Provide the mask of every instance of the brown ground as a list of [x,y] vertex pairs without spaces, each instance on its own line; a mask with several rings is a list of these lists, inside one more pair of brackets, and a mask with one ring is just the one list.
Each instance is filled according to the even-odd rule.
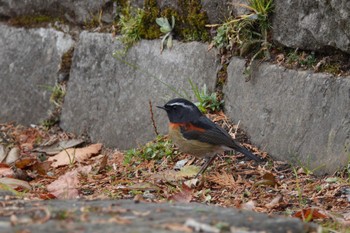
[[[203,161],[194,160],[190,155],[181,154],[162,136],[155,142],[141,148],[145,154],[148,147],[160,153],[155,155],[155,159],[142,159],[135,155],[130,157],[130,152],[124,152],[103,147],[103,145],[86,142],[77,149],[63,150],[63,157],[72,152],[71,157],[66,161],[60,157],[54,162],[46,160],[49,156],[42,152],[35,152],[36,147],[74,138],[75,136],[54,128],[48,131],[40,127],[30,128],[12,124],[0,124],[0,144],[9,147],[18,146],[20,150],[19,157],[15,163],[9,165],[4,162],[0,164],[0,177],[11,177],[17,179],[5,185],[0,185],[0,189],[8,189],[16,193],[17,198],[35,199],[72,198],[78,196],[88,199],[134,199],[138,201],[157,202],[175,201],[182,202],[197,202],[220,206],[242,208],[270,214],[278,214],[300,218],[306,221],[313,221],[340,232],[350,232],[350,171],[342,171],[332,175],[321,177],[315,177],[307,167],[291,166],[284,162],[274,161],[264,152],[260,151],[248,142],[241,131],[236,132],[236,126],[230,123],[223,113],[209,116],[229,131],[245,146],[267,161],[260,164],[255,164],[251,161],[245,161],[242,155],[223,155],[214,162],[204,174],[197,179],[193,178]],[[187,161],[180,171],[173,170],[176,162],[187,158]],[[159,156],[164,148],[170,148],[172,156]],[[57,167],[57,162],[63,164]],[[29,182],[31,189],[26,186]],[[161,145],[158,149],[155,144]]]

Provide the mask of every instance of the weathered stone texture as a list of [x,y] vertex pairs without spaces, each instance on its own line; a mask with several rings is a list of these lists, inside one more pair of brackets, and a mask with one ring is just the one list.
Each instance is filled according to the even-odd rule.
[[308,71],[287,70],[280,66],[263,63],[254,69],[252,81],[246,82],[243,75],[244,61],[240,59],[234,58],[228,68],[228,83],[224,90],[226,111],[229,117],[236,121],[240,120],[243,127],[251,137],[252,142],[268,152],[275,159],[301,163],[312,169],[322,166],[318,173],[331,173],[344,166],[349,162],[350,148],[350,78],[341,77],[337,78],[327,74],[315,73]]
[[280,43],[289,47],[311,50],[319,50],[327,47],[328,48],[339,49],[350,54],[350,2],[347,0],[305,0],[275,0],[275,6],[273,24],[273,38]]
[[[310,223],[306,223],[296,218],[288,218],[281,216],[275,216],[239,209],[221,207],[196,203],[149,203],[143,202],[137,203],[131,200],[67,200],[23,201],[4,201],[4,212],[8,210],[19,219],[27,219],[27,224],[11,224],[10,216],[6,215],[1,218],[0,232],[17,232],[26,231],[42,233],[80,232],[93,233],[97,232],[112,233],[118,232],[129,233],[164,233],[185,232],[232,232],[251,233],[258,232],[281,233],[306,233],[317,232],[321,230],[316,224]],[[67,223],[56,217],[51,217],[48,221],[40,222],[32,220],[37,216],[31,213],[35,211],[23,211],[23,207],[25,210],[40,209],[50,210],[50,216],[58,216],[63,213],[69,212],[76,219],[84,219],[84,221],[71,221]],[[116,223],[115,218],[123,220],[122,224]],[[87,219],[86,212],[81,210],[89,210]],[[62,227],[63,223],[67,226]],[[187,224],[190,228],[186,229]],[[187,229],[194,229],[190,231]]]
[[72,1],[66,0],[32,0],[28,1],[18,0],[0,0],[0,17],[13,17],[23,15],[31,15],[42,14],[49,15],[53,17],[62,17],[71,22],[81,24],[86,23],[96,16],[101,12],[102,14],[102,20],[109,23],[113,20],[115,12],[115,7],[112,0],[76,0]]
[[[66,130],[81,133],[87,132],[91,136],[92,140],[104,142],[106,146],[111,146],[123,149],[136,146],[154,138],[155,134],[152,125],[148,101],[152,101],[153,105],[162,105],[172,97],[180,96],[161,82],[165,83],[181,92],[185,90],[190,94],[194,95],[187,79],[191,79],[201,88],[205,83],[210,89],[214,89],[218,65],[215,50],[207,52],[207,45],[194,42],[186,44],[175,42],[172,50],[166,50],[160,53],[160,40],[150,41],[142,41],[130,49],[125,57],[117,59],[111,55],[114,51],[123,49],[121,43],[109,34],[102,34],[82,32],[79,43],[74,53],[73,61],[67,93],[63,107],[61,121],[61,126]],[[158,127],[164,132],[167,124],[166,112],[153,108],[155,118]]]
[[53,87],[58,76],[62,55],[72,47],[74,42],[70,37],[60,32],[50,29],[29,29],[13,28],[0,24],[0,122],[13,121],[24,124],[39,123],[41,119],[46,118],[50,105],[49,101],[50,95],[49,87]]

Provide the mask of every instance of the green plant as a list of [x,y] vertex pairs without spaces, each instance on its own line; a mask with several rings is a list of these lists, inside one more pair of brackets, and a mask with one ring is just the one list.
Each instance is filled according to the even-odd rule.
[[134,44],[141,39],[142,21],[143,17],[145,13],[143,9],[137,8],[138,9],[133,8],[129,5],[128,5],[120,16],[120,19],[118,25],[120,27],[120,31],[121,35],[118,39],[125,45],[125,50],[123,51],[124,53]]
[[301,186],[300,185],[298,173],[296,168],[294,166],[293,168],[293,172],[295,176],[296,180],[296,185],[298,197],[299,207],[302,208],[303,208],[306,203],[305,204],[305,199],[303,197],[303,190]]
[[169,140],[165,137],[161,135],[158,135],[155,140],[147,143],[143,146],[137,149],[134,148],[126,151],[123,163],[125,164],[129,164],[136,160],[136,161],[153,160],[158,160],[164,157],[170,157],[175,154],[175,151],[173,145],[170,140]]
[[173,15],[172,18],[172,22],[171,26],[167,18],[163,17],[159,18],[156,19],[156,23],[160,26],[160,31],[165,34],[161,42],[161,50],[162,52],[165,44],[166,39],[167,40],[166,47],[169,49],[171,49],[173,44],[172,41],[173,41],[173,37],[172,33],[175,26],[175,19]]
[[315,53],[313,52],[312,52],[309,54],[302,53],[302,57],[301,58],[300,63],[302,66],[311,67],[317,63],[317,61],[315,57]]
[[197,85],[196,85],[190,80],[189,80],[193,93],[194,92],[196,99],[197,97],[198,102],[195,103],[201,112],[206,113],[207,113],[209,109],[210,111],[215,112],[219,111],[222,107],[224,101],[219,99],[216,92],[210,93],[208,93],[208,90],[205,84],[204,85],[202,89],[200,90]]
[[65,86],[58,84],[56,84],[56,85],[52,87],[48,87],[48,89],[52,92],[50,98],[50,102],[54,104],[56,107],[60,107],[62,105],[64,98],[64,97],[66,93]]
[[230,19],[226,22],[222,24],[206,25],[209,27],[217,27],[217,33],[212,42],[213,45],[219,48],[223,48],[231,50],[235,48],[242,57],[250,53],[250,61],[246,69],[246,73],[250,75],[250,68],[252,63],[255,59],[263,54],[263,58],[269,59],[270,57],[269,49],[271,45],[268,41],[268,35],[271,25],[269,17],[273,9],[273,0],[248,0],[248,5],[242,4],[238,5],[246,9],[250,12]]
[[299,52],[297,48],[296,50],[289,52],[287,56],[286,62],[289,64],[296,65],[306,68],[311,68],[318,63],[314,52],[309,53],[309,54],[303,51],[301,52]]
[[59,119],[56,117],[51,117],[47,119],[46,119],[41,122],[41,125],[47,130],[54,126],[55,125],[59,122]]

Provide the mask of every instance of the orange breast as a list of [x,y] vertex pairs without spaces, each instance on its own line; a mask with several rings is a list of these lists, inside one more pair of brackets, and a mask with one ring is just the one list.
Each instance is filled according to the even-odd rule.
[[195,140],[189,140],[183,137],[180,126],[181,128],[182,126],[184,130],[194,130],[203,131],[205,130],[194,126],[190,124],[180,123],[170,123],[169,126],[169,135],[170,139],[174,142],[181,152],[191,154],[197,157],[204,158],[202,157],[210,156],[221,151],[222,151],[221,147],[214,145],[202,142]]

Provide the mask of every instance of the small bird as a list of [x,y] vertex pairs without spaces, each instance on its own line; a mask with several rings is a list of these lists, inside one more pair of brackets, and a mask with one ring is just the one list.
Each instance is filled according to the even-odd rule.
[[247,156],[251,159],[259,162],[262,160],[239,144],[222,128],[216,124],[200,112],[196,105],[186,99],[180,98],[175,98],[166,103],[164,106],[157,106],[157,107],[166,111],[170,122],[169,125],[169,137],[182,152],[190,154],[198,158],[204,158],[207,160],[196,176],[202,174],[216,157],[218,153],[230,150],[235,150]]

